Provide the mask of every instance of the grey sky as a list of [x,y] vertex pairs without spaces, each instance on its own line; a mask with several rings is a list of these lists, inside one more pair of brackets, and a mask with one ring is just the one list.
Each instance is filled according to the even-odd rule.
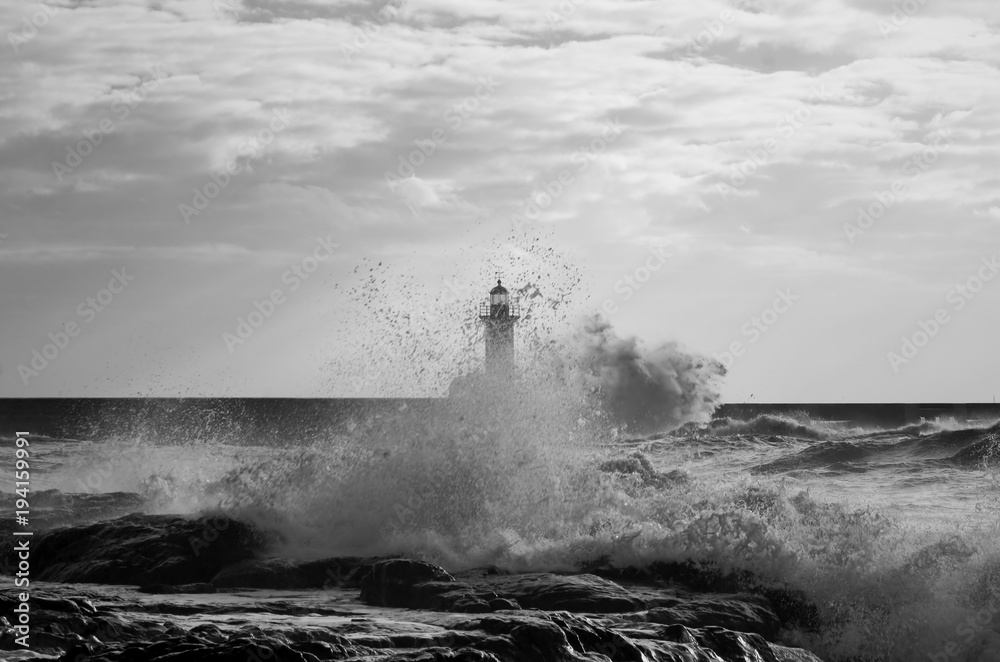
[[[615,328],[651,344],[670,340],[718,356],[740,342],[723,394],[731,401],[988,401],[997,389],[1000,283],[987,266],[1000,247],[1000,7],[994,2],[747,1],[743,2],[459,2],[412,0],[390,4],[257,0],[132,2],[96,0],[69,4],[4,3],[0,8],[0,314],[2,321],[0,395],[425,395],[434,379],[399,371],[413,353],[399,343],[441,342],[490,287],[498,269],[513,286],[531,281],[553,296],[573,287],[573,315],[598,311],[610,300]],[[406,298],[435,313],[433,333],[404,333],[413,323],[379,317],[379,307],[405,312]],[[277,288],[284,296],[264,323],[238,345],[224,339]],[[69,324],[79,329],[35,375],[18,370]],[[88,304],[123,268],[134,277],[99,310]],[[671,255],[638,287],[629,286],[656,246]],[[445,372],[453,357],[416,352]],[[780,290],[799,298],[769,314]],[[293,274],[308,258],[318,262],[307,279]],[[928,326],[942,309],[949,321]],[[461,302],[446,283],[461,283]]]

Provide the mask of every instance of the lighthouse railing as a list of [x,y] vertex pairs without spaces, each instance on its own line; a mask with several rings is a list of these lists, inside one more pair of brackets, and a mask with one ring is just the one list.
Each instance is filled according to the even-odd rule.
[[[520,305],[518,299],[512,299],[507,306],[507,318],[519,318],[521,314]],[[486,301],[481,302],[479,308],[479,318],[492,318],[492,307],[488,299]]]

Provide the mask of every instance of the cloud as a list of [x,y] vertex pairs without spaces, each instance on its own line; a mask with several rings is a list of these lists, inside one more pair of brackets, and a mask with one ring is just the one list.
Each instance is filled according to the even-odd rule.
[[[357,255],[411,255],[418,273],[431,273],[445,246],[497,245],[513,231],[511,216],[564,170],[574,179],[537,220],[550,238],[598,255],[606,244],[639,245],[655,237],[675,237],[680,255],[726,256],[736,270],[813,282],[842,272],[884,288],[919,280],[919,259],[949,245],[948,264],[978,247],[973,235],[996,228],[1000,111],[1000,9],[982,0],[927,5],[883,37],[878,23],[892,18],[891,5],[848,0],[660,3],[587,0],[566,13],[525,0],[395,2],[398,10],[379,16],[383,3],[306,0],[165,0],[152,6],[121,0],[94,0],[64,6],[14,53],[6,42],[0,71],[0,231],[9,235],[0,246],[0,264],[73,264],[126,257],[177,261],[177,272],[211,283],[216,261],[230,265],[234,282],[300,251],[318,236],[330,233]],[[953,130],[954,145],[856,246],[845,241],[842,228],[944,127]],[[177,210],[234,159],[242,169],[189,225]],[[430,156],[392,188],[385,177],[437,130],[446,136]],[[114,126],[70,174],[54,168],[106,119]],[[290,124],[249,156],[246,147],[283,108]],[[589,144],[616,119],[625,130],[596,160],[586,156]],[[727,283],[711,274],[699,279],[721,297],[750,292],[753,282]],[[0,7],[0,24],[16,33],[32,7],[9,3]],[[779,146],[737,187],[733,177],[771,140]],[[18,318],[29,338],[32,321],[52,312],[39,300],[25,305]],[[500,83],[492,94],[476,96],[484,77]],[[143,80],[150,68],[165,72],[154,87]],[[718,192],[722,183],[734,189],[726,200]],[[805,105],[808,116],[789,123]]]

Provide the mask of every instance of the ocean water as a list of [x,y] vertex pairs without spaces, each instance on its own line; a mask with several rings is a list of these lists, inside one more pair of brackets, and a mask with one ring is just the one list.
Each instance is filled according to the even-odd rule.
[[516,572],[577,569],[596,562],[641,568],[655,561],[689,559],[752,572],[803,590],[819,607],[823,623],[818,632],[784,632],[783,642],[811,649],[826,660],[1000,660],[1000,426],[994,421],[922,423],[894,429],[862,428],[849,423],[812,420],[801,414],[690,422],[672,429],[634,435],[593,398],[572,389],[497,388],[494,384],[468,382],[448,400],[420,409],[397,403],[339,419],[336,425],[312,424],[308,435],[243,438],[230,427],[142,431],[78,440],[34,438],[33,507],[58,524],[76,524],[128,513],[227,513],[281,534],[273,554],[290,558],[402,554],[435,562],[452,571],[491,564]]

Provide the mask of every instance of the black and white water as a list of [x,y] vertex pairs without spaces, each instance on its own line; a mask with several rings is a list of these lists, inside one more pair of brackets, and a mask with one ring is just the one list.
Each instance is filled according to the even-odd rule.
[[[478,376],[458,382],[450,399],[418,403],[385,402],[350,408],[336,403],[283,432],[280,425],[265,433],[244,424],[254,401],[190,413],[173,427],[143,425],[167,405],[156,400],[106,412],[120,424],[118,431],[75,440],[35,438],[32,444],[34,520],[39,527],[81,526],[131,513],[229,516],[272,534],[266,555],[290,560],[400,556],[432,562],[453,573],[489,565],[511,573],[578,571],[590,567],[646,569],[657,562],[693,561],[728,571],[743,570],[801,591],[818,610],[818,627],[784,627],[780,644],[807,649],[827,661],[1000,660],[1000,427],[993,420],[927,422],[889,429],[810,419],[794,412],[745,420],[718,418],[670,426],[665,421],[713,408],[711,393],[680,373],[678,355],[626,352],[606,328],[595,328],[600,337],[574,363],[561,362],[540,377],[501,387]],[[628,398],[646,398],[645,408],[674,397],[670,416],[647,415]],[[262,627],[278,617],[248,609],[245,619]],[[325,593],[319,589],[300,600],[319,605]],[[690,370],[712,370],[692,359]]]

